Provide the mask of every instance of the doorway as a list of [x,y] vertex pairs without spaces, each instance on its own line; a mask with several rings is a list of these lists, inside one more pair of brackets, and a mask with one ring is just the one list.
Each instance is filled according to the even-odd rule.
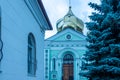
[[62,72],[62,80],[74,80],[74,69],[73,71],[74,67],[74,59],[72,55],[70,54],[66,54],[63,58]]

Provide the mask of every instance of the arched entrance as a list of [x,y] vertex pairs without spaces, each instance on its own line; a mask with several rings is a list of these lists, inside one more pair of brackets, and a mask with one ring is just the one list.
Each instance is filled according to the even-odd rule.
[[70,54],[66,54],[63,58],[62,72],[62,80],[74,80],[74,70],[73,72],[74,66],[74,59],[72,55]]

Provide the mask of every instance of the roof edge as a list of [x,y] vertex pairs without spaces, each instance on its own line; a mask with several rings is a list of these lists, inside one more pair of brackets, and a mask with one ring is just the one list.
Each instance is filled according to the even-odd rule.
[[53,30],[51,23],[46,12],[42,2],[41,0],[37,0],[39,4],[39,6],[40,6],[43,13],[47,21],[50,28],[49,30]]

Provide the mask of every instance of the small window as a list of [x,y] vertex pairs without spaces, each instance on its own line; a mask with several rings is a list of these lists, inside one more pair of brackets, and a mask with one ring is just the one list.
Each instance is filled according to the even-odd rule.
[[47,74],[45,77],[46,78],[48,78]]
[[47,57],[45,60],[48,61]]
[[56,75],[53,75],[53,79],[57,78],[56,77]]
[[45,50],[45,53],[48,53],[48,50]]
[[46,67],[46,70],[48,70],[48,67]]
[[69,33],[67,36],[66,34],[66,39],[69,40],[71,39],[71,35]]
[[31,32],[28,36],[28,75],[30,75],[35,76],[36,72],[36,65],[37,67],[36,60],[36,48],[35,39],[32,33]]
[[66,54],[63,59],[63,63],[66,64],[73,64],[74,59],[72,55],[70,54]]
[[53,58],[53,70],[57,69],[56,68],[56,64],[55,66],[56,62],[55,58]]

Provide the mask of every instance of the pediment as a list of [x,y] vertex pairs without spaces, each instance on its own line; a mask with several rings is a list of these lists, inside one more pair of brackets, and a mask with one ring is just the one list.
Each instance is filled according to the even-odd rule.
[[69,29],[66,29],[58,33],[57,33],[51,37],[45,40],[52,41],[74,41],[85,40],[86,36],[85,36],[81,33],[74,30],[67,28]]

